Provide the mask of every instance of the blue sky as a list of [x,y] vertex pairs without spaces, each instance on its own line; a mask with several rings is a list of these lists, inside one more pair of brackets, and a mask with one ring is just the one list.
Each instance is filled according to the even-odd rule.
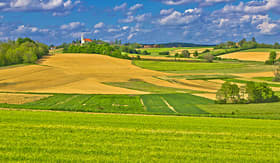
[[230,40],[237,41],[243,38],[251,39],[251,37],[256,37],[259,42],[272,43],[280,41],[280,0],[118,0],[18,0],[0,0],[0,40],[13,40],[19,37],[28,37],[49,44],[58,44],[71,41],[80,38],[81,33],[85,33],[86,38],[101,39],[107,41],[112,41],[116,39],[120,39],[124,42],[155,43],[178,42],[184,42],[210,44],[214,44]]

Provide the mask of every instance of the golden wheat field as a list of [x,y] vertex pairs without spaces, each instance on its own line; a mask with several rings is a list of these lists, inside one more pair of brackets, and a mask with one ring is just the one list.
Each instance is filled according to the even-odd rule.
[[32,65],[3,69],[0,70],[0,91],[5,92],[30,92],[53,93],[69,93],[92,94],[147,94],[148,92],[134,90],[116,87],[104,84],[106,82],[126,82],[132,79],[139,79],[149,83],[161,86],[179,88],[203,91],[210,90],[208,89],[202,88],[198,85],[193,85],[189,86],[184,84],[176,83],[171,83],[164,80],[156,79],[155,77],[172,75],[166,73],[143,69],[133,65],[130,60],[126,60],[114,58],[108,56],[92,54],[57,54],[53,56],[49,56],[40,61],[37,65]]
[[[235,59],[249,61],[259,61],[263,62],[267,60],[268,60],[269,56],[269,52],[234,52],[236,53],[232,53],[226,54],[221,56],[221,58],[230,59]],[[278,52],[278,57],[280,56]]]
[[28,94],[23,94],[7,93],[0,93],[0,103],[15,104],[24,104],[30,102],[36,101],[41,99],[49,97],[51,95],[44,95]]

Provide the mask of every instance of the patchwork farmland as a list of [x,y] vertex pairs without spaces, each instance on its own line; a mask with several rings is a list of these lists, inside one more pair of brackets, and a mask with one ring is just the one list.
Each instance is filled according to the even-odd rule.
[[[216,93],[227,80],[242,87],[251,80],[258,83],[265,82],[280,96],[280,82],[272,82],[274,65],[266,65],[262,62],[247,61],[242,54],[256,52],[239,52],[239,60],[217,60],[212,64],[198,58],[183,58],[175,61],[174,56],[161,56],[154,54],[150,56],[142,56],[143,60],[132,60],[120,59],[104,55],[77,53],[57,53],[40,59],[37,64],[6,67],[0,69],[0,113],[1,146],[0,155],[0,160],[9,161],[27,160],[32,161],[74,161],[110,160],[121,161],[120,154],[113,154],[117,147],[126,159],[139,154],[138,150],[143,150],[143,146],[150,148],[148,153],[157,153],[162,157],[149,156],[139,157],[138,161],[147,161],[149,157],[156,161],[170,161],[173,156],[180,160],[192,160],[193,158],[211,161],[217,160],[224,161],[252,161],[261,160],[278,161],[278,145],[276,140],[279,136],[277,124],[280,119],[280,102],[257,104],[215,104]],[[55,139],[64,137],[66,131],[72,138],[55,141]],[[54,134],[45,137],[41,135],[47,134],[42,130],[50,131]],[[36,154],[39,148],[45,150],[43,155]],[[224,155],[216,155],[212,152],[214,148]],[[82,157],[90,151],[95,154],[90,157]],[[12,143],[8,144],[4,142],[19,142],[21,148]],[[27,143],[28,137],[33,137],[31,144]],[[260,134],[256,126],[265,130]],[[94,151],[89,147],[93,145],[97,146]],[[252,155],[244,156],[249,151]],[[160,147],[164,152],[158,153]],[[265,147],[271,150],[262,151]],[[268,57],[267,52],[259,52],[267,54],[264,58]],[[86,139],[92,136],[96,139]],[[30,145],[33,143],[39,144],[36,146]],[[122,145],[127,139],[126,146]],[[183,51],[179,47],[176,51]],[[68,148],[61,148],[62,144]],[[28,152],[22,151],[29,148]],[[79,136],[79,140],[73,138]],[[252,156],[258,153],[258,157]],[[150,139],[146,139],[147,135]]]

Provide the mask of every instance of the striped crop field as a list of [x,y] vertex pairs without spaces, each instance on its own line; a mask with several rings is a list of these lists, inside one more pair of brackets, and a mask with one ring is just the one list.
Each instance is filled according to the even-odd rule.
[[155,116],[97,114],[54,112],[10,111],[0,110],[0,162],[18,162],[22,161],[29,162],[195,162],[280,162],[280,121],[270,120],[237,119],[223,118],[207,118]]

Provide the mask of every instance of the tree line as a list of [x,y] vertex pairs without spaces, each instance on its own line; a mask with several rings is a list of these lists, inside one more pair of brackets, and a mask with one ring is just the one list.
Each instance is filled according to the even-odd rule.
[[49,50],[48,46],[42,43],[36,42],[32,40],[29,38],[18,38],[16,41],[0,42],[0,66],[4,66],[16,64],[29,63],[34,63],[43,56],[49,54]]
[[64,47],[63,52],[66,53],[84,53],[101,54],[106,55],[118,58],[128,59],[132,59],[126,54],[122,54],[122,50],[120,46],[113,46],[108,43],[96,44],[98,43],[93,42],[91,43],[87,43],[82,45],[78,44],[72,44],[68,46]]
[[247,41],[245,38],[238,42],[229,41],[224,43],[219,44],[214,47],[214,49],[224,49],[239,48],[243,50],[245,50],[255,48],[267,48],[280,49],[280,44],[277,42],[274,44],[273,45],[269,44],[259,43],[257,42],[255,37],[254,36],[251,40]]

